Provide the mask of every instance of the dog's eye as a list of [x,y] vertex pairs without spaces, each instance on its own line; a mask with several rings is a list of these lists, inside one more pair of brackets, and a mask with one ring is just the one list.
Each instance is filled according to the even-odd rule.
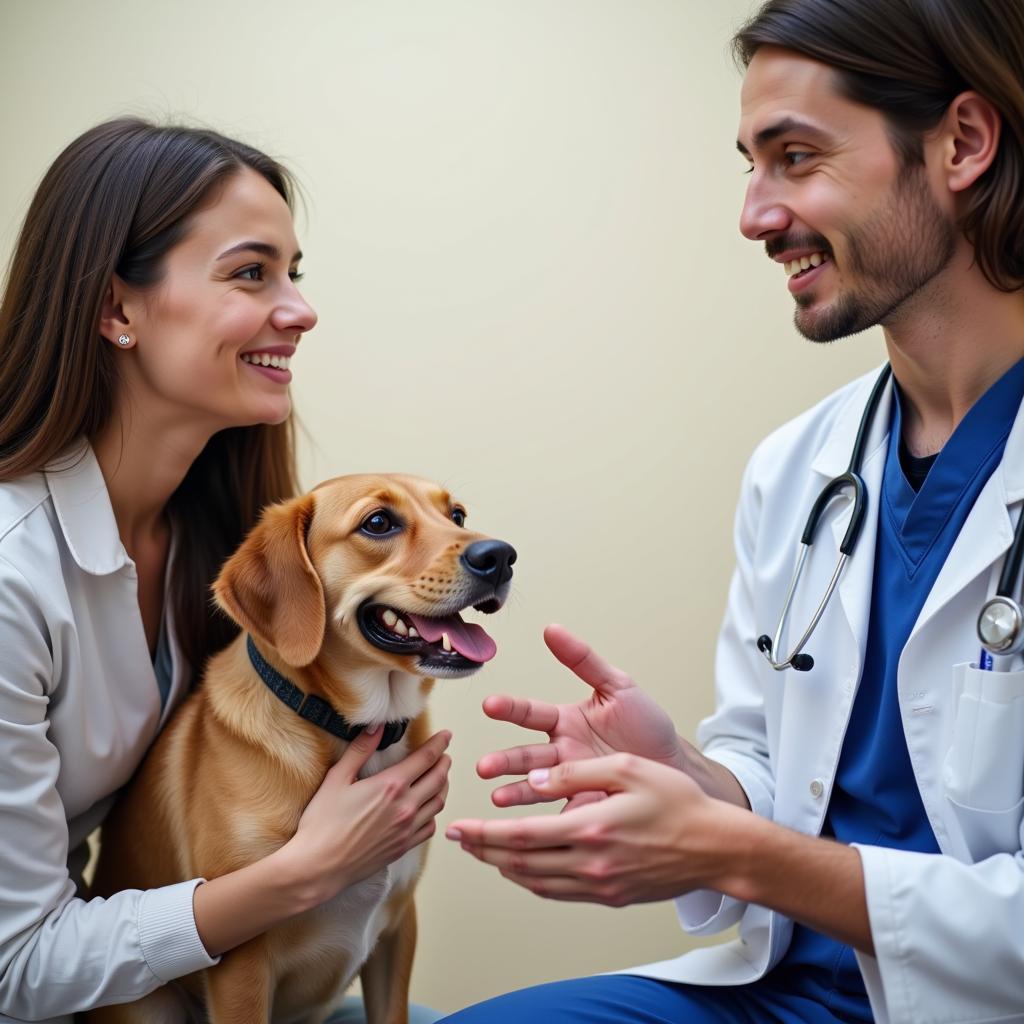
[[457,507],[450,512],[450,517],[455,524],[460,527],[465,527],[466,512],[462,509]]
[[376,511],[364,520],[360,527],[363,532],[376,536],[381,536],[389,533],[398,528],[398,525],[388,513],[383,511]]

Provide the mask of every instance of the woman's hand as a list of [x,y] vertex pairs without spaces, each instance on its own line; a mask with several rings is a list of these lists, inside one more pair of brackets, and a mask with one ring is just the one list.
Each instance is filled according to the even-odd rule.
[[502,875],[538,895],[561,900],[593,902],[615,907],[676,897],[697,888],[715,888],[724,892],[739,882],[727,873],[738,852],[746,850],[759,820],[749,812],[708,796],[695,781],[679,770],[631,755],[617,754],[530,772],[530,782],[541,799],[571,798],[578,793],[600,791],[609,795],[599,802],[567,808],[561,815],[494,821],[466,820],[454,822],[445,833],[479,860],[497,867]]
[[330,769],[302,815],[295,835],[287,845],[289,856],[301,865],[314,887],[310,902],[317,904],[385,867],[434,834],[436,815],[443,809],[448,790],[448,776],[451,760],[445,752],[452,736],[446,730],[433,735],[425,744],[394,765],[370,777],[359,780],[359,773],[377,748],[383,729],[361,733],[348,747],[339,761]]
[[[517,746],[483,756],[477,764],[477,773],[486,780],[505,775],[524,775],[531,770],[622,752],[631,753],[681,770],[686,767],[683,745],[668,714],[623,672],[609,664],[581,640],[559,625],[548,626],[543,639],[554,656],[593,689],[587,698],[575,704],[555,704],[500,695],[486,698],[482,708],[491,719],[509,722],[548,734],[548,743]],[[555,799],[552,794],[535,791],[525,780],[497,787],[491,799],[500,807],[529,804]],[[579,793],[568,806],[576,806],[594,799],[596,794]]]

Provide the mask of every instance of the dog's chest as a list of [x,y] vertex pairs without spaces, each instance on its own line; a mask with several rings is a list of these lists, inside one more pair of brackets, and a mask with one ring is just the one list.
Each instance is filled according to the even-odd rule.
[[290,994],[302,1001],[302,989],[309,989],[301,981],[296,992],[288,993],[290,979],[309,979],[309,973],[330,964],[339,973],[337,994],[346,990],[370,954],[383,931],[395,925],[390,915],[399,908],[390,898],[408,892],[422,868],[423,846],[409,851],[386,868],[344,890],[335,897],[283,929],[277,961],[280,983],[278,997],[283,1004],[291,1003]]

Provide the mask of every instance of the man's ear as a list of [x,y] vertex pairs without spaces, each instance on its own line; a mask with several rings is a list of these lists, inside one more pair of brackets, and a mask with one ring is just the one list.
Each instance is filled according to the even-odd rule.
[[323,587],[309,557],[306,545],[306,536],[315,506],[314,494],[269,507],[236,552],[224,565],[214,585],[214,594],[218,604],[246,631],[275,648],[289,665],[302,667],[313,661],[319,652],[325,632],[326,606]]
[[997,108],[986,98],[974,91],[967,91],[957,96],[949,106],[944,120],[943,171],[950,191],[960,193],[971,187],[991,166],[997,154],[1002,128],[1002,118]]

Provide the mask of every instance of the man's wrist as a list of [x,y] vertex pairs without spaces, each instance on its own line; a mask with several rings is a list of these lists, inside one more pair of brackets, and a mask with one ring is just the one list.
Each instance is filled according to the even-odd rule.
[[679,742],[678,768],[695,780],[707,795],[734,805],[746,810],[750,810],[750,803],[745,792],[732,772],[723,765],[706,756],[692,744],[680,737]]

